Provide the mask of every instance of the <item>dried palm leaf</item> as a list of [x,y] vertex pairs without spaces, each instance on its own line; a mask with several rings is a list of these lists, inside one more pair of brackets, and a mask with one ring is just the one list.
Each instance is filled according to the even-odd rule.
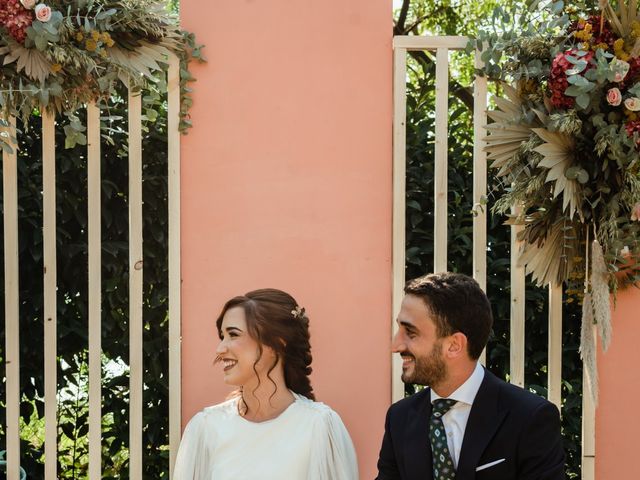
[[34,48],[28,49],[16,42],[11,42],[8,46],[0,48],[0,56],[4,55],[3,65],[11,64],[16,61],[16,68],[17,72],[23,71],[28,77],[41,83],[50,75],[51,69],[51,64],[45,54]]
[[631,32],[633,22],[639,18],[637,0],[630,0],[626,2],[623,0],[619,0],[618,5],[618,12],[615,11],[608,1],[600,3],[600,7],[603,13],[603,15],[610,23],[613,29],[620,37],[627,38]]
[[562,192],[563,196],[563,210],[566,211],[569,206],[568,213],[571,219],[579,207],[580,200],[578,195],[579,189],[579,184],[577,180],[568,179],[565,175],[566,170],[571,167],[574,161],[575,153],[575,142],[574,138],[566,134],[555,132],[551,132],[542,128],[534,128],[533,131],[545,142],[534,149],[544,157],[538,164],[538,166],[549,169],[545,182],[554,182],[553,198],[557,198]]
[[491,167],[499,169],[497,176],[504,176],[510,172],[512,161],[519,151],[523,143],[530,139],[532,126],[522,122],[522,104],[515,89],[508,85],[504,85],[504,92],[507,98],[495,97],[497,110],[488,112],[488,116],[496,122],[485,127],[489,134],[483,139],[486,143],[485,149],[488,153],[487,157],[491,162]]
[[117,47],[117,46],[107,49],[110,58],[112,62],[125,69],[142,74],[148,78],[152,79],[153,77],[151,72],[161,70],[159,63],[166,63],[169,51],[165,46],[158,44],[153,44],[145,41],[141,41],[137,49],[133,51]]
[[525,267],[525,272],[530,275],[539,287],[551,283],[555,284],[562,283],[572,267],[571,256],[566,254],[567,242],[562,222],[558,222],[550,226],[546,230],[542,229],[543,234],[538,241],[534,240],[537,235],[532,231],[538,227],[532,224],[526,225],[524,230],[518,235],[521,242],[518,264]]

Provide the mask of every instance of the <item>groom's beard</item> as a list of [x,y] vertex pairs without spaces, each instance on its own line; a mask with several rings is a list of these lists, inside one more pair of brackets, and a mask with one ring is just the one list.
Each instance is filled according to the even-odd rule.
[[424,357],[415,357],[411,352],[405,352],[401,355],[414,357],[414,366],[412,371],[403,371],[401,378],[404,383],[416,384],[428,386],[438,385],[447,375],[447,368],[442,356],[442,344],[439,340],[434,345],[430,353]]

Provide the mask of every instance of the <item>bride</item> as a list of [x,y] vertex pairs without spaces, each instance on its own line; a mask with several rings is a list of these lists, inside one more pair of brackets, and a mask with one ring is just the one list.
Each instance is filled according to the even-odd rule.
[[351,439],[339,416],[325,404],[316,402],[309,379],[311,358],[309,339],[308,318],[290,294],[274,289],[261,289],[233,298],[225,304],[216,322],[220,342],[217,348],[216,362],[223,366],[225,383],[239,387],[226,402],[204,409],[192,418],[185,429],[178,453],[173,480],[239,480],[250,479],[273,480],[358,480],[356,456]]

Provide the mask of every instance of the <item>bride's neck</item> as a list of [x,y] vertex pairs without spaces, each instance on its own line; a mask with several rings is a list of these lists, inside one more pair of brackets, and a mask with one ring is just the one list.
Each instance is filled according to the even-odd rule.
[[273,371],[272,376],[273,383],[269,378],[263,378],[258,385],[247,385],[242,388],[242,397],[239,403],[239,409],[242,416],[248,420],[258,422],[268,420],[276,417],[282,413],[294,400],[293,394],[287,387],[282,375],[273,375]]

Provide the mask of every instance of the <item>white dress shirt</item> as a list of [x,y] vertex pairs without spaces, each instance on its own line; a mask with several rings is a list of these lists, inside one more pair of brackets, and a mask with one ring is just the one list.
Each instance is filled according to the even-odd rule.
[[[442,418],[444,427],[447,437],[447,441],[452,460],[455,468],[457,467],[464,436],[465,430],[473,402],[484,378],[484,369],[478,362],[473,372],[467,380],[447,398],[458,401]],[[442,398],[431,388],[430,394],[432,405],[435,400]]]

